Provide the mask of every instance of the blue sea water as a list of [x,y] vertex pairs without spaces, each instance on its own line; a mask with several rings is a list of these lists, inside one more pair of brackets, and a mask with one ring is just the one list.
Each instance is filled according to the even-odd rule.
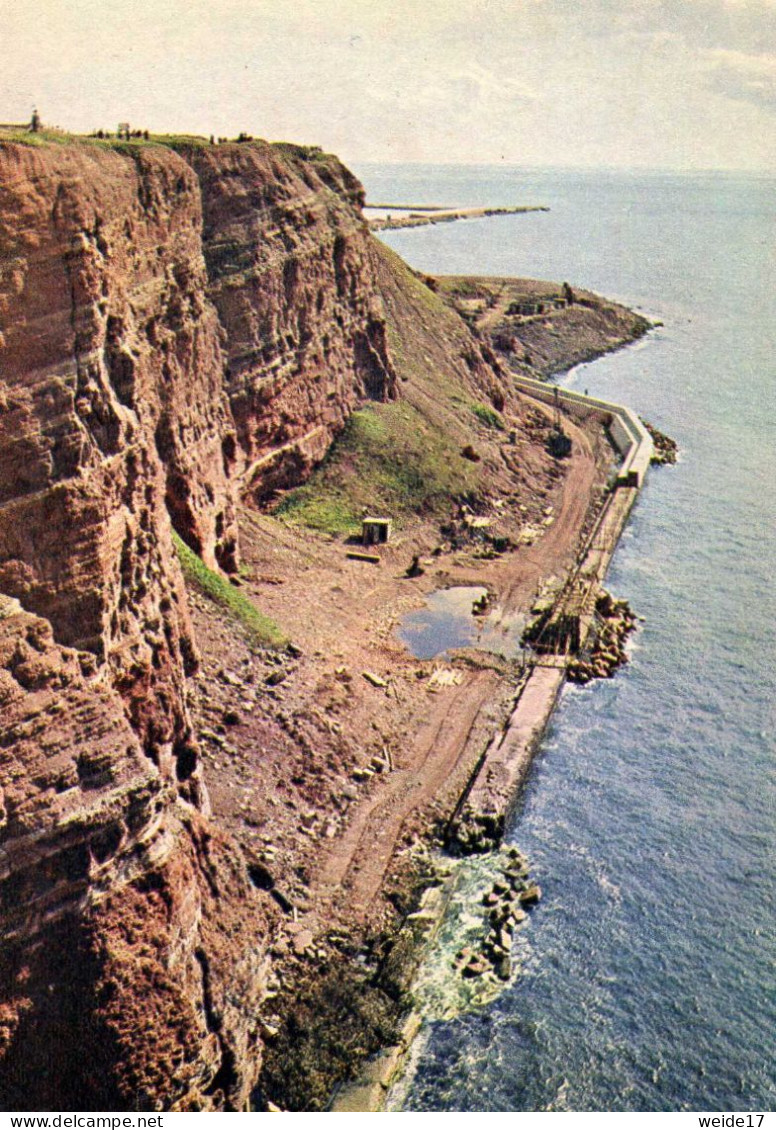
[[776,784],[774,780],[776,485],[774,450],[776,403],[776,196],[774,178],[752,175],[364,166],[357,168],[372,199],[476,205],[547,204],[551,212],[491,218],[390,233],[384,238],[415,267],[434,273],[522,275],[571,282],[622,301],[665,323],[637,345],[576,370],[563,379],[596,395],[629,404],[680,442],[680,464],[652,472],[613,561],[608,587],[647,619],[632,644],[632,661],[614,680],[565,690],[508,835],[527,853],[545,896],[520,935],[521,978],[483,1010],[429,1025],[407,1082],[393,1097],[394,1110],[585,1111],[773,1110],[776,1103],[776,955],[774,879],[776,868]]

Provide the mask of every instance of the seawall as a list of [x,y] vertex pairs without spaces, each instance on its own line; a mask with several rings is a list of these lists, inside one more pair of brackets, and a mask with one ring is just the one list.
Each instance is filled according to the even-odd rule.
[[544,382],[516,375],[514,379],[519,391],[545,403],[554,404],[557,399],[563,410],[571,415],[588,415],[592,412],[598,414],[607,425],[613,444],[623,460],[618,472],[618,484],[641,487],[653,453],[653,443],[648,431],[630,408]]
[[[491,743],[451,828],[451,841],[465,851],[488,851],[500,843],[508,814],[526,780],[534,754],[566,678],[569,654],[550,654],[532,659],[530,672],[519,691],[506,727]],[[613,488],[579,556],[577,565],[556,597],[556,608],[566,610],[571,603],[579,614],[579,649],[583,648],[593,628],[595,602],[625,524],[643,483],[653,450],[652,439],[633,411],[626,407],[522,377],[516,379],[520,390],[543,403],[555,404],[572,414],[599,414],[622,460]]]
[[[506,724],[492,739],[468,783],[450,824],[449,839],[454,850],[486,852],[498,849],[508,817],[527,778],[534,755],[546,729],[566,679],[570,655],[537,656],[520,685]],[[557,599],[581,580],[591,604],[600,588],[629,515],[641,490],[653,450],[652,439],[631,408],[568,390],[519,376],[516,380],[521,392],[550,405],[559,401],[564,411],[576,416],[598,415],[607,428],[612,444],[622,461],[606,503],[580,551],[579,559]],[[413,1009],[403,1025],[398,1042],[362,1065],[357,1080],[338,1089],[329,1109],[340,1112],[372,1112],[382,1110],[391,1086],[402,1073],[413,1043],[422,1026],[422,1016]],[[426,894],[435,893],[433,907],[424,910],[425,930],[419,944],[424,948],[435,938],[450,898],[449,880],[445,880],[441,898],[439,887],[430,887]],[[581,647],[585,643],[593,625],[593,615],[582,616]]]

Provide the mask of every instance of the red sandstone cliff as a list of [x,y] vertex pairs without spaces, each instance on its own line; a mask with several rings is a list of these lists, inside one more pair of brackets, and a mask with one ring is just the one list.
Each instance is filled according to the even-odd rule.
[[0,596],[0,708],[4,722],[0,769],[0,923],[0,1103],[4,1109],[166,1109],[177,1103],[193,1109],[242,1104],[253,1077],[255,1032],[249,1018],[263,992],[262,954],[252,941],[262,923],[240,858],[214,835],[203,813],[180,796],[171,772],[154,764],[127,718],[123,702],[91,655],[56,645],[48,623],[21,610],[17,602]]
[[319,462],[353,410],[365,398],[382,400],[394,394],[395,377],[387,351],[385,325],[370,249],[371,240],[359,211],[364,198],[360,184],[336,159],[315,150],[259,145],[191,149],[186,155],[200,179],[204,214],[203,247],[209,275],[209,293],[227,333],[227,388],[242,452],[241,487],[260,500],[278,487],[299,481]]
[[170,525],[211,565],[236,568],[235,507],[243,490],[262,496],[310,471],[360,400],[392,395],[393,377],[359,202],[360,186],[335,160],[262,145],[174,153],[158,146],[120,152],[82,145],[41,147],[0,144],[0,708],[4,724],[0,750],[0,1104],[9,1107],[145,1108],[242,1106],[258,1070],[254,1020],[268,935],[238,852],[212,829],[185,702],[184,680],[197,661]]
[[155,759],[186,733],[179,704],[184,666],[192,662],[193,648],[179,575],[172,562],[167,504],[180,530],[209,560],[226,551],[233,536],[233,494],[221,448],[234,428],[221,380],[223,365],[220,326],[204,295],[206,280],[201,254],[199,193],[196,179],[182,162],[163,150],[138,151],[135,160],[85,147],[38,149],[7,145],[0,152],[0,330],[3,402],[0,420],[0,589],[50,621],[58,642],[90,651],[107,662]]

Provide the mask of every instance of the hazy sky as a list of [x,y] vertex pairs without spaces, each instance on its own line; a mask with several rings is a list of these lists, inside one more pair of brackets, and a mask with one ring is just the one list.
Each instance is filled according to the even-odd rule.
[[776,0],[0,0],[0,120],[25,120],[36,103],[45,120],[71,129],[112,128],[122,119],[154,131],[187,131],[233,135],[243,129],[257,136],[319,144],[351,161],[380,160],[686,168],[773,168],[776,163]]

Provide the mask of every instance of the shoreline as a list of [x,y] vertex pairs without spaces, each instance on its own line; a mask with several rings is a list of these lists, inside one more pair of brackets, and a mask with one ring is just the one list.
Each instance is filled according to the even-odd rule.
[[[364,1103],[364,1089],[352,1098],[346,1080],[356,1074],[356,1087],[377,1070],[386,1082],[388,1048],[398,1071],[412,1042],[400,1035],[408,1016],[410,989],[427,944],[442,921],[439,899],[450,898],[451,857],[436,855],[495,734],[504,735],[522,683],[518,660],[473,648],[423,662],[396,643],[394,632],[404,615],[437,590],[475,583],[497,597],[492,615],[496,626],[520,623],[552,579],[573,573],[605,506],[617,446],[601,424],[612,422],[612,413],[561,390],[572,410],[563,422],[574,443],[570,459],[553,459],[538,495],[514,496],[515,478],[502,479],[491,498],[486,529],[472,537],[463,512],[442,528],[416,517],[382,552],[380,565],[355,563],[342,572],[340,540],[285,532],[270,518],[250,520],[244,558],[270,584],[259,591],[267,609],[310,654],[298,671],[308,682],[324,663],[326,695],[342,684],[328,703],[328,728],[348,701],[346,733],[360,740],[376,730],[370,752],[325,817],[338,812],[343,832],[309,866],[310,879],[299,870],[298,848],[284,867],[283,830],[274,834],[261,855],[300,915],[280,926],[270,1004],[261,1014],[271,1036],[255,1099],[259,1111],[267,1101],[289,1110],[330,1109],[333,1103]],[[583,290],[549,321],[532,322],[534,342],[546,338],[542,369],[532,368],[531,377],[568,371],[584,356],[603,355],[641,336],[650,324],[629,310]],[[504,416],[482,418],[476,446],[490,440],[511,477],[531,459],[545,459],[555,414],[553,386],[541,380],[521,389],[512,340],[492,343],[517,398]],[[527,279],[429,278],[406,269],[387,248],[380,254],[400,271],[422,321],[429,309],[447,342],[462,332],[460,298],[471,299],[499,321],[517,294],[557,296],[559,285]],[[295,616],[303,591],[307,600],[310,582],[294,581],[297,545],[336,599],[337,637],[331,637],[326,613],[313,631]],[[280,695],[299,718],[298,694],[289,679]],[[410,555],[419,553],[420,576],[408,582],[404,570]],[[392,317],[396,294],[390,279],[383,296]],[[342,615],[354,600],[358,619]],[[363,665],[366,696],[356,675]],[[328,744],[319,729],[316,745]],[[564,678],[555,671],[557,692]]]
[[[536,657],[514,698],[508,721],[492,738],[469,780],[449,824],[448,844],[464,854],[483,853],[496,859],[503,850],[504,826],[527,780],[537,748],[541,743],[569,674],[571,655]],[[617,480],[580,554],[580,559],[570,578],[586,577],[589,595],[596,596],[604,591],[602,585],[628,519],[640,493],[654,449],[651,435],[628,408],[559,388],[559,399],[576,412],[590,410],[637,422],[634,434],[620,434],[622,464]],[[357,1078],[337,1088],[327,1109],[336,1112],[381,1112],[390,1089],[403,1072],[424,1022],[423,1015],[413,1007],[403,1020],[400,1040],[363,1063]],[[441,897],[437,884],[426,888],[420,897],[420,911],[414,916],[423,918],[423,934],[417,946],[415,968],[419,968],[444,919],[451,893],[452,879],[443,880]],[[554,400],[553,386],[521,379],[523,390],[545,402]],[[583,615],[581,650],[593,628],[593,615]],[[562,605],[565,585],[556,603]],[[435,893],[431,906],[425,905]]]
[[[535,281],[429,278],[411,270],[388,247],[374,241],[376,268],[402,397],[355,414],[350,430],[303,488],[280,496],[281,508],[244,506],[240,514],[242,570],[235,582],[294,643],[286,654],[251,653],[229,622],[193,593],[194,630],[203,647],[202,666],[190,689],[193,720],[203,740],[203,759],[215,821],[236,840],[248,861],[250,882],[261,892],[269,939],[266,995],[258,1016],[264,1054],[253,1102],[258,1111],[273,1103],[285,1110],[325,1110],[335,1090],[367,1057],[396,1042],[435,901],[420,904],[428,887],[445,887],[433,859],[466,786],[494,735],[508,724],[520,682],[520,634],[533,605],[551,580],[570,571],[603,506],[616,454],[599,418],[585,411],[564,423],[573,445],[567,458],[557,458],[551,446],[555,406],[520,390],[511,351],[469,332],[456,300],[470,296],[499,321],[521,294],[556,296],[561,285]],[[572,367],[583,349],[603,354],[633,339],[643,322],[628,309],[579,291],[579,301],[532,325],[533,341],[546,340],[542,356],[555,372]],[[488,618],[470,621],[490,636],[496,651],[455,649],[429,661],[413,656],[397,630],[438,590],[473,585],[490,594]],[[393,535],[368,562],[350,558],[357,532],[341,518],[343,497],[357,516],[361,503],[394,519]],[[434,500],[433,509],[419,510],[414,478],[385,480],[398,452],[423,471],[422,497]],[[542,397],[555,395],[541,382]]]

